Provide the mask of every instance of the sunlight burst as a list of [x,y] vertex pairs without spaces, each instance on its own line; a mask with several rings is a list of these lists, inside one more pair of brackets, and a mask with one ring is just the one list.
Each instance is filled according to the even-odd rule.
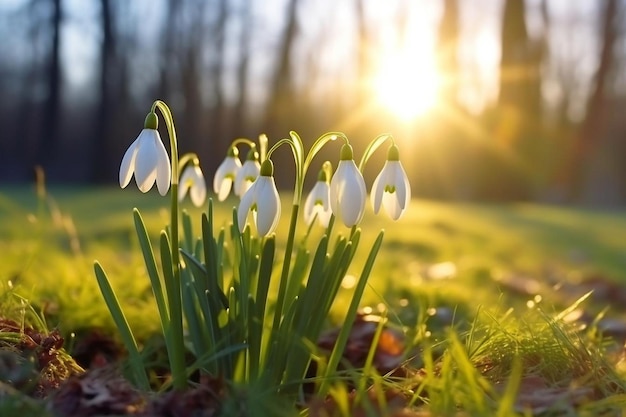
[[372,87],[377,101],[388,110],[404,121],[408,121],[424,114],[434,107],[437,101],[440,81],[439,76],[434,64],[423,56],[418,56],[404,52],[391,55],[384,59],[374,78]]

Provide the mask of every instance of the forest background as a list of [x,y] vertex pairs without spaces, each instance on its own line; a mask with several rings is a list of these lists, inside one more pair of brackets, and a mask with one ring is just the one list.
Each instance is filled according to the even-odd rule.
[[[44,168],[49,182],[68,184],[115,184],[122,154],[143,126],[143,120],[154,98],[164,99],[173,109],[182,152],[196,151],[208,179],[224,157],[229,143],[236,137],[256,138],[265,132],[273,143],[295,129],[308,146],[325,131],[345,131],[360,155],[366,143],[381,133],[391,132],[399,144],[415,196],[453,200],[524,201],[622,206],[626,203],[626,0],[613,0],[77,0],[1,0],[0,13],[0,183],[32,183],[36,165]],[[291,155],[276,153],[277,183],[285,188],[293,183]],[[382,151],[364,174],[373,178],[385,159]],[[336,160],[339,149],[327,148],[321,157]]]

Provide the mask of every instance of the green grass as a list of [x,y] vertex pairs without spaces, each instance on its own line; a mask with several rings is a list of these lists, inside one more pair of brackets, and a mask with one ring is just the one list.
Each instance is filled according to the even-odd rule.
[[[527,308],[528,297],[508,294],[499,280],[504,276],[529,276],[541,282],[549,275],[572,281],[594,274],[626,286],[626,247],[623,237],[626,226],[626,212],[590,210],[531,204],[492,205],[414,200],[407,214],[398,223],[372,213],[369,204],[362,226],[361,252],[349,273],[358,276],[369,248],[382,228],[386,235],[363,300],[363,306],[387,314],[391,321],[407,334],[409,348],[421,352],[413,361],[426,370],[422,381],[397,384],[413,393],[414,407],[426,407],[443,415],[452,415],[460,404],[472,415],[487,415],[495,409],[501,416],[516,408],[514,397],[523,375],[539,375],[553,386],[562,387],[575,380],[580,386],[583,375],[611,375],[593,388],[606,391],[606,398],[614,398],[622,384],[617,376],[607,370],[601,344],[572,331],[554,313],[564,310],[571,301],[546,292],[539,308]],[[46,316],[50,325],[59,327],[64,334],[95,326],[113,331],[114,326],[93,275],[93,259],[101,261],[123,306],[129,322],[139,339],[144,341],[159,331],[159,320],[134,229],[131,209],[139,207],[154,242],[168,218],[168,200],[153,192],[147,194],[114,188],[50,188],[46,201],[39,201],[32,187],[7,187],[0,189],[0,289],[14,288]],[[349,299],[350,283],[347,279],[333,310],[334,321],[341,322]],[[232,199],[223,204],[216,204],[215,223],[219,226],[230,220],[236,200]],[[280,238],[288,228],[288,219],[284,214],[277,233]],[[282,212],[287,213],[292,197],[285,192]],[[186,205],[194,220],[199,223],[200,210]],[[583,307],[603,303],[592,294]],[[490,372],[479,373],[477,364],[492,364]],[[609,312],[621,316],[620,306],[611,306]],[[530,368],[529,360],[538,356],[542,359]],[[295,240],[300,240],[306,230],[299,230]],[[504,383],[504,389],[497,391],[498,383]],[[278,241],[278,252],[286,242]]]
[[[374,216],[368,208],[363,223],[362,251],[366,251],[381,229],[385,229],[385,237],[363,304],[374,306],[387,303],[395,304],[399,295],[422,296],[431,302],[462,303],[475,307],[498,299],[501,289],[496,278],[504,274],[521,274],[541,279],[548,269],[562,273],[564,278],[595,273],[617,282],[626,282],[626,254],[621,231],[626,230],[626,213],[565,208],[532,204],[488,205],[414,200],[410,209],[400,221],[394,223],[383,215]],[[131,324],[137,320],[147,335],[158,327],[158,320],[145,320],[147,313],[156,315],[132,220],[132,207],[140,208],[152,238],[156,241],[160,230],[168,221],[168,201],[155,193],[142,194],[135,190],[122,190],[115,188],[54,188],[49,191],[47,204],[39,202],[32,187],[0,189],[0,249],[3,261],[0,265],[0,280],[18,285],[22,293],[53,315],[59,314],[59,325],[66,330],[97,324],[112,326],[93,277],[92,261],[96,258],[104,265],[124,304],[132,306],[128,312]],[[237,200],[231,199],[216,205],[216,225],[225,225]],[[193,219],[198,222],[200,210],[187,205]],[[288,226],[284,215],[277,232],[278,237]],[[362,264],[357,258],[351,272],[357,276]],[[437,267],[442,275],[452,274],[452,279],[436,279]],[[291,197],[285,196],[283,202],[284,212],[290,204]],[[337,309],[342,309],[340,297]]]

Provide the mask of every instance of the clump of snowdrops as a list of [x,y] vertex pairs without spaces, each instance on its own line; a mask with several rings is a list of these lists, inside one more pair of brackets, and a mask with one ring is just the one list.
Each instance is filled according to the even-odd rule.
[[[387,161],[372,185],[370,197],[375,214],[383,207],[394,221],[400,218],[410,203],[410,186],[400,160],[399,149],[390,134],[379,135],[369,144],[357,166],[348,138],[340,131],[321,135],[306,153],[300,136],[293,132],[269,147],[267,136],[261,134],[258,144],[245,138],[233,141],[212,182],[217,202],[210,198],[206,204],[207,188],[196,154],[178,155],[178,144],[172,113],[164,102],[156,100],[146,118],[144,128],[122,158],[119,175],[120,187],[125,188],[134,176],[138,188],[145,193],[155,185],[162,196],[170,192],[171,222],[161,231],[158,245],[153,248],[140,212],[134,209],[134,223],[157,306],[171,372],[171,384],[175,390],[186,389],[192,372],[199,371],[238,384],[260,383],[272,392],[298,398],[312,359],[317,362],[316,390],[322,394],[329,389],[326,382],[336,371],[377,253],[382,243],[383,231],[378,234],[355,285],[345,319],[333,351],[326,357],[316,354],[316,342],[327,320],[331,306],[356,252],[361,234],[359,224],[363,216],[367,193],[362,171],[369,158],[383,143],[389,142]],[[141,352],[102,266],[96,261],[95,272],[99,286],[129,354],[133,382],[140,388],[149,389],[150,385]],[[295,168],[294,194],[287,236],[276,235],[275,230],[281,216],[281,202],[274,178],[273,151],[287,145],[293,153]],[[320,163],[316,182],[301,208],[305,178],[317,153],[330,142],[341,144],[339,161],[333,173],[331,162]],[[241,200],[228,226],[218,228],[213,221],[213,205],[225,200],[232,189]],[[179,202],[188,194],[195,206],[204,207],[199,234],[194,234],[189,213],[179,210]],[[163,116],[170,142],[170,154],[166,151],[158,130],[157,108]],[[309,238],[313,226],[326,229],[317,242]],[[276,239],[284,239],[284,253],[277,253]],[[244,164],[239,158],[240,146],[248,149]]]

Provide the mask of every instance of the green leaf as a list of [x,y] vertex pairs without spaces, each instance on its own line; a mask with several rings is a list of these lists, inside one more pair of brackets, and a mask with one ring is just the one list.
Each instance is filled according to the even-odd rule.
[[135,339],[117,298],[111,286],[107,276],[100,264],[96,261],[94,264],[94,270],[99,287],[105,301],[119,332],[120,337],[128,352],[129,356],[129,362],[134,378],[135,383],[141,390],[148,390],[150,386],[143,362],[136,343]]
[[206,267],[199,262],[194,256],[183,250],[180,251],[180,252],[196,279],[193,281],[198,285],[196,285],[200,292],[208,291],[214,297],[214,301],[220,304],[226,310],[229,306],[229,302],[226,296],[217,285],[211,286],[210,284],[207,289],[201,282],[206,282],[208,273]]
[[140,245],[153,292],[156,301],[162,328],[164,332],[169,328],[169,310],[166,301],[166,296],[163,291],[162,284],[156,264],[154,255],[147,231],[139,210],[134,209],[133,213],[136,232]]
[[376,239],[367,259],[360,277],[355,288],[345,319],[330,357],[328,363],[326,370],[326,374],[319,391],[320,395],[325,395],[328,389],[331,376],[335,371],[343,354],[352,326],[354,322],[361,299],[378,252],[382,243],[384,233],[382,230]]
[[182,301],[183,311],[185,315],[187,323],[189,336],[195,356],[199,356],[209,349],[209,339],[206,335],[209,325],[203,321],[198,308],[195,296],[196,292],[193,286],[191,274],[188,269],[182,271],[183,284]]
[[193,252],[194,244],[193,246],[194,238],[192,228],[192,223],[191,218],[187,210],[182,210],[182,222],[184,237],[183,241],[184,243],[184,247],[188,252]]
[[267,301],[270,282],[273,269],[275,250],[275,237],[273,236],[266,239],[263,247],[263,251],[261,256],[256,295],[256,315],[263,323],[265,319],[265,310]]

